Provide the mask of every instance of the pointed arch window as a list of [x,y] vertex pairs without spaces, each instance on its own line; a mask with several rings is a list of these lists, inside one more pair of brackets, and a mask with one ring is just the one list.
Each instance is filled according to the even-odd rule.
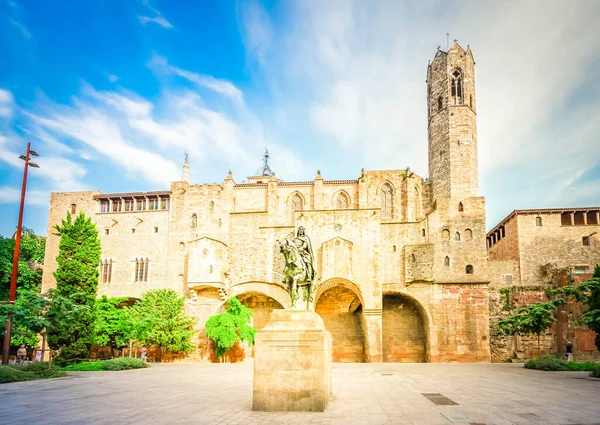
[[148,258],[136,258],[135,260],[136,266],[135,264],[135,269],[134,282],[148,282]]
[[451,94],[453,101],[455,105],[463,104],[463,84],[461,71],[457,69],[452,74],[452,79],[451,83],[452,85],[451,90]]
[[336,209],[345,209],[349,208],[349,201],[348,197],[344,192],[340,192],[337,196],[335,201],[335,205]]
[[442,234],[442,239],[445,241],[449,241],[450,239],[450,233],[448,229],[443,229]]
[[470,229],[466,229],[465,232],[465,239],[468,240],[472,240],[473,236],[472,234],[472,230]]
[[380,193],[381,209],[381,218],[392,218],[393,214],[393,190],[391,186],[387,183],[385,183],[382,188]]
[[458,209],[459,212],[463,212],[464,211],[464,207],[462,203],[463,202],[459,202]]
[[111,283],[112,279],[112,270],[113,260],[109,258],[110,259],[105,259],[101,261],[101,277],[100,281],[103,283]]
[[541,227],[542,225],[542,217],[538,217],[540,216],[536,217],[535,222],[536,220],[536,226]]
[[197,217],[196,213],[193,213],[191,217],[190,223],[190,227],[192,228],[196,228],[197,226]]
[[447,267],[451,266],[450,265],[450,259],[447,255],[444,260],[444,265]]
[[303,209],[303,201],[301,197],[297,192],[296,194],[294,194],[291,200],[291,208],[293,212],[298,211]]
[[455,239],[456,241],[460,241],[461,240],[461,236],[459,232],[456,232],[455,235]]

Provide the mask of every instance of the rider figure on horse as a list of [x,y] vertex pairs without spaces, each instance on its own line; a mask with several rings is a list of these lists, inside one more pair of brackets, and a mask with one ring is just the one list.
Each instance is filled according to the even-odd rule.
[[297,234],[293,241],[297,248],[299,253],[302,257],[306,265],[307,269],[307,282],[309,283],[313,282],[315,276],[314,263],[314,256],[310,239],[305,233],[305,228],[301,226],[297,229]]

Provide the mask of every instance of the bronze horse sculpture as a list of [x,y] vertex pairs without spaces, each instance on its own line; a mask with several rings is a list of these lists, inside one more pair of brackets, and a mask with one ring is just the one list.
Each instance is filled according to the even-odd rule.
[[291,307],[296,309],[296,303],[299,298],[299,289],[304,287],[303,296],[303,301],[306,301],[306,308],[308,311],[312,295],[313,283],[309,276],[309,270],[303,258],[294,242],[286,239],[282,244],[278,240],[280,251],[284,256],[286,265],[283,271],[284,277],[283,283],[287,284],[291,299]]

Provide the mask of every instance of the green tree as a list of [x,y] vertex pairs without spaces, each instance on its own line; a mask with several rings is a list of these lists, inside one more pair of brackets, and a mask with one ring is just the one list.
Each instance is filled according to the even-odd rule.
[[148,345],[156,345],[173,352],[188,352],[192,351],[191,339],[193,335],[194,318],[186,315],[184,309],[185,297],[170,289],[156,289],[144,293],[139,301],[129,309],[131,319],[133,339]]
[[592,278],[585,281],[578,285],[569,285],[558,288],[550,292],[550,296],[563,295],[583,304],[587,310],[584,313],[576,322],[587,326],[596,333],[595,343],[597,348],[600,349],[600,265],[596,265],[594,271]]
[[257,330],[253,327],[249,325],[253,313],[251,309],[243,305],[235,297],[231,297],[227,302],[227,311],[213,316],[206,322],[206,335],[216,344],[216,354],[217,358],[222,357],[225,352],[239,342],[243,341],[247,341],[250,345],[254,344],[255,335]]
[[[14,305],[0,304],[0,323],[5,323],[6,316],[9,311],[13,314],[13,328],[11,342],[13,346],[23,344],[29,347],[35,347],[39,341],[38,334],[40,330],[38,326],[32,326],[40,317],[43,299],[38,297],[41,287],[42,273],[45,245],[45,237],[36,235],[29,229],[23,228],[21,239],[18,268],[17,287],[17,297]],[[0,302],[8,300],[15,243],[14,239],[0,236]],[[4,327],[3,324],[0,328],[0,335],[4,335]]]
[[[55,350],[61,350],[60,357],[66,359],[87,357],[94,338],[94,306],[97,295],[98,277],[98,269],[100,258],[101,248],[97,230],[95,224],[81,212],[74,221],[69,213],[60,225],[55,226],[56,235],[60,236],[59,251],[57,258],[58,267],[54,274],[57,283],[48,312],[49,327],[47,333],[49,346]],[[75,307],[76,312],[68,318],[75,316],[78,320],[62,320],[61,316],[69,306]]]
[[538,353],[541,351],[541,342],[540,338],[542,333],[549,329],[556,320],[556,310],[558,306],[564,302],[564,299],[560,298],[552,301],[535,303],[520,307],[513,315],[499,321],[498,326],[501,333],[511,335],[537,335]]
[[119,298],[103,296],[95,302],[95,320],[94,325],[95,341],[99,346],[104,347],[108,345],[112,349],[119,349],[128,344],[131,337],[132,329],[129,308],[123,305],[128,300],[127,296]]

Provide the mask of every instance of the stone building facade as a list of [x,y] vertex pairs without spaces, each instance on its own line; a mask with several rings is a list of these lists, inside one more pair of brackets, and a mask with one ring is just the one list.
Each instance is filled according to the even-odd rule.
[[[519,306],[547,300],[546,290],[569,284],[577,284],[592,277],[595,265],[600,264],[600,207],[564,208],[515,210],[488,232],[486,240],[489,260],[488,265],[490,284],[490,317],[492,337],[492,359],[500,361],[515,354],[528,358],[533,356],[536,345],[534,338],[510,338],[497,335],[495,325],[497,321]],[[597,358],[599,354],[594,343],[595,333],[585,327],[576,325],[576,319],[580,314],[579,305],[566,303],[558,309],[557,322],[543,338],[544,351],[560,353],[568,339],[573,342],[578,358]],[[512,309],[507,311],[505,307],[506,302]],[[499,292],[504,289],[505,296]]]
[[[221,184],[192,184],[189,180],[189,165],[186,160],[182,181],[173,182],[168,191],[105,194],[100,192],[52,193],[50,205],[43,290],[53,287],[59,241],[51,230],[66,214],[83,212],[96,222],[102,244],[102,259],[99,289],[100,295],[138,297],[152,288],[171,288],[188,296],[188,310],[196,316],[200,336],[207,318],[222,310],[226,298],[236,296],[254,311],[254,325],[259,328],[265,325],[273,308],[290,308],[290,298],[282,282],[283,259],[277,250],[276,241],[291,237],[299,226],[305,226],[315,254],[317,277],[313,306],[333,335],[334,361],[385,362],[490,362],[488,277],[484,198],[478,195],[476,116],[474,61],[471,51],[456,44],[448,52],[438,51],[427,70],[429,150],[429,181],[408,169],[373,171],[363,170],[358,177],[347,180],[325,180],[318,171],[313,181],[288,182],[270,174],[248,178],[247,183],[236,183],[230,171]],[[208,358],[206,340],[200,337],[197,357]]]

